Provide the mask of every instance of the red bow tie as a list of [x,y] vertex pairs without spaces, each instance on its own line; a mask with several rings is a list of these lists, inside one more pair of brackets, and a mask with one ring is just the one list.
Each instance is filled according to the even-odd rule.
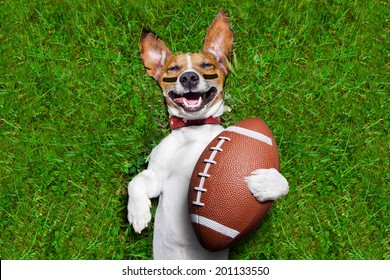
[[221,117],[209,117],[205,119],[193,120],[185,120],[181,118],[173,116],[174,117],[170,117],[169,121],[170,125],[170,128],[173,130],[181,127],[194,125],[213,124],[221,124]]

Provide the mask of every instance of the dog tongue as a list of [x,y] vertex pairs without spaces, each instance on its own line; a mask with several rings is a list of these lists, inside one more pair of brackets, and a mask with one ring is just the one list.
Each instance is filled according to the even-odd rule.
[[183,104],[187,107],[195,106],[199,106],[201,104],[202,100],[202,99],[200,96],[199,99],[189,99],[182,97],[180,98],[175,98],[174,101],[175,102]]
[[175,102],[185,104],[194,105],[198,104],[198,100],[194,99],[191,99],[189,100],[183,97],[179,98],[174,99]]

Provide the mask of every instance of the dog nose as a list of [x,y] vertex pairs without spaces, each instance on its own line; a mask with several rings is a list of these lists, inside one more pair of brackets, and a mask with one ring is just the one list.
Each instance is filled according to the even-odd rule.
[[190,71],[188,72],[186,72],[181,75],[179,80],[183,87],[187,89],[190,89],[196,86],[197,85],[199,81],[199,77],[197,73]]

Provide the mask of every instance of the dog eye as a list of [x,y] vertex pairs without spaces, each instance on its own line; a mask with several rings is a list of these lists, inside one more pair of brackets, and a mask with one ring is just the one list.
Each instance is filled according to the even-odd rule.
[[204,68],[208,68],[213,66],[213,64],[208,62],[205,62],[201,64],[201,67]]
[[180,69],[180,67],[176,65],[170,67],[169,66],[168,71],[179,71]]

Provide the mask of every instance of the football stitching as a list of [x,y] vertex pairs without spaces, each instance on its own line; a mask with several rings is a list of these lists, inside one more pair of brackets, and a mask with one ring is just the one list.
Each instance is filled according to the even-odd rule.
[[201,207],[205,206],[205,205],[201,200],[202,193],[207,191],[207,190],[204,186],[205,180],[211,176],[208,172],[209,169],[211,165],[214,165],[218,163],[214,160],[214,159],[218,152],[222,152],[223,151],[222,146],[225,142],[226,141],[231,141],[231,138],[223,136],[219,136],[218,139],[220,140],[217,145],[218,146],[212,147],[209,149],[213,151],[212,152],[209,158],[202,161],[206,164],[204,169],[203,172],[198,173],[198,176],[202,178],[200,178],[199,186],[193,188],[196,192],[197,190],[197,196],[195,201],[191,201],[193,205]]

